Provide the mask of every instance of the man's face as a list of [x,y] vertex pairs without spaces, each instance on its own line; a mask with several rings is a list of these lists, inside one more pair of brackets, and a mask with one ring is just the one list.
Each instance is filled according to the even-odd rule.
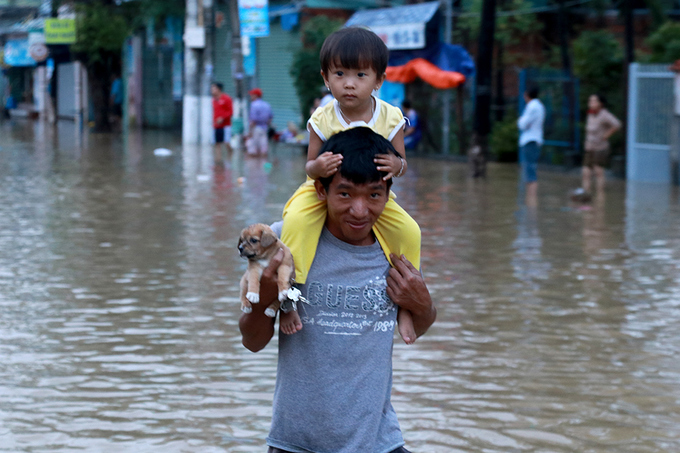
[[210,89],[211,91],[211,95],[216,98],[217,97],[220,95],[220,91],[218,87],[217,86],[213,84]]
[[384,180],[362,184],[356,184],[342,177],[338,171],[334,177],[327,192],[318,180],[315,184],[318,198],[327,202],[327,215],[326,226],[335,237],[352,245],[364,246],[374,243],[374,237],[371,230],[378,218],[382,213],[388,200],[388,190]]

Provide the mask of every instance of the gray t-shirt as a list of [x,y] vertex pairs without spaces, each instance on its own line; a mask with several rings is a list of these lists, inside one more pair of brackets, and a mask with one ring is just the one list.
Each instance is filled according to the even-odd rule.
[[310,303],[297,303],[304,329],[293,335],[279,334],[279,355],[271,431],[267,439],[268,445],[295,453],[387,453],[404,445],[396,414],[391,404],[392,372],[392,348],[397,309],[386,293],[386,277],[390,266],[377,241],[371,246],[353,246],[335,238],[325,227],[319,241],[316,254],[305,285],[299,287]]

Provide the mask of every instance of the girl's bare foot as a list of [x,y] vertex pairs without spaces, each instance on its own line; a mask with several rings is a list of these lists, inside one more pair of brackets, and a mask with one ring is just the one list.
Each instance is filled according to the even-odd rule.
[[398,329],[399,333],[403,340],[407,344],[413,344],[416,340],[417,336],[415,330],[411,313],[407,310],[399,308],[398,313]]
[[301,330],[302,328],[302,324],[301,319],[297,311],[291,311],[287,313],[281,312],[279,322],[279,328],[284,334],[291,335]]

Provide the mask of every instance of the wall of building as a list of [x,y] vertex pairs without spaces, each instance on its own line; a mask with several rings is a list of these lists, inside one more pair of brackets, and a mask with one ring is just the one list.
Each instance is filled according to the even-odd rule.
[[292,121],[298,126],[308,119],[300,113],[299,102],[290,71],[295,52],[302,47],[299,31],[297,29],[289,31],[283,30],[279,21],[270,23],[270,35],[265,38],[258,38],[256,46],[257,64],[256,80],[263,93],[263,99],[270,103],[274,114],[273,123],[277,130],[285,129],[288,122]]

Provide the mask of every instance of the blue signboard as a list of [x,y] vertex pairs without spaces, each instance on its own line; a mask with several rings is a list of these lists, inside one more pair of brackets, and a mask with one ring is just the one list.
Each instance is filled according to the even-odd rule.
[[241,36],[254,37],[265,37],[269,35],[269,23],[268,0],[238,0],[240,26]]
[[4,50],[4,64],[15,67],[31,67],[37,64],[35,60],[30,56],[29,49],[29,44],[27,39],[21,40],[9,40],[5,43]]

